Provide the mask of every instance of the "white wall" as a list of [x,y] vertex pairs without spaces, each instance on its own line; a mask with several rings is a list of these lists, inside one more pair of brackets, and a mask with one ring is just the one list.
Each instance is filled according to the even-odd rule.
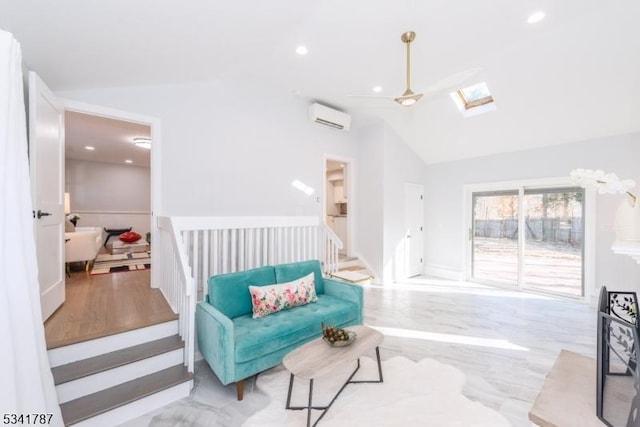
[[384,270],[383,275],[385,282],[397,281],[405,278],[404,256],[406,229],[405,183],[421,184],[425,181],[426,166],[415,153],[389,126],[385,126],[384,155],[384,247],[383,251],[384,263]]
[[120,228],[131,227],[142,235],[150,230],[150,172],[149,168],[130,165],[122,165],[73,159],[66,159],[65,178],[65,191],[70,192],[71,211],[77,213],[81,216],[77,226],[93,226],[111,228]]
[[[322,196],[324,177],[324,153],[330,153],[350,157],[355,157],[356,143],[351,135],[307,121],[307,102],[290,92],[278,91],[239,81],[227,80],[223,83],[212,82],[172,85],[104,89],[58,93],[65,98],[161,118],[162,136],[161,146],[162,190],[161,215],[322,215]],[[308,197],[290,185],[296,178],[317,191]]]
[[382,123],[367,127],[358,133],[359,145],[357,176],[357,201],[358,211],[356,224],[357,236],[357,246],[359,253],[367,260],[375,275],[387,284],[404,278],[404,242],[406,233],[405,226],[405,183],[423,183],[425,178],[425,165],[394,131],[388,126]]
[[356,254],[365,259],[375,276],[379,278],[383,271],[383,232],[384,228],[383,215],[384,179],[383,175],[384,163],[384,125],[380,123],[360,130],[356,133],[358,140],[358,164],[356,168],[356,203],[357,209],[355,226]]
[[[622,178],[633,178],[640,184],[640,168],[637,163],[640,158],[640,134],[627,135],[567,144],[527,151],[503,154],[467,160],[430,165],[426,169],[425,193],[426,243],[425,255],[428,267],[437,270],[448,270],[462,275],[464,268],[464,234],[468,227],[464,222],[463,199],[463,185],[470,184],[567,176],[573,168],[603,169],[607,172],[613,172]],[[605,284],[611,289],[631,289],[640,290],[640,266],[628,256],[616,255],[609,249],[616,237],[612,229],[616,209],[623,199],[621,195],[597,195],[595,272],[596,287]]]

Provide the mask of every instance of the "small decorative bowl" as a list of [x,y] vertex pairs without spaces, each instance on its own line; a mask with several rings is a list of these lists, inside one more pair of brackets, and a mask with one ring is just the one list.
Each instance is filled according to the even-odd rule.
[[347,330],[346,332],[348,333],[349,339],[345,341],[334,341],[333,343],[329,341],[326,337],[323,337],[323,340],[328,344],[333,347],[342,347],[350,345],[355,340],[357,336],[355,332]]
[[130,231],[128,232],[122,233],[119,237],[120,240],[125,243],[134,243],[141,239],[142,236],[136,232]]

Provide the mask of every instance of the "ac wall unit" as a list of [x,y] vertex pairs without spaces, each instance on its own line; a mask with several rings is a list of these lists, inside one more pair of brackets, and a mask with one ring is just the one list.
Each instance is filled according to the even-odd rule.
[[351,115],[342,112],[317,103],[314,103],[309,106],[309,119],[313,122],[332,127],[341,130],[347,131],[350,129],[351,121]]

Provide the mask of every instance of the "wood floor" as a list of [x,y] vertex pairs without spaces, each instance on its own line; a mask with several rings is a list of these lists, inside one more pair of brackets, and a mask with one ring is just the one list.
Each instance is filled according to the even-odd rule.
[[150,270],[135,271],[105,274],[91,276],[84,271],[71,271],[71,277],[66,279],[66,298],[64,304],[44,323],[47,348],[50,349],[169,321],[177,318],[159,290],[150,287]]

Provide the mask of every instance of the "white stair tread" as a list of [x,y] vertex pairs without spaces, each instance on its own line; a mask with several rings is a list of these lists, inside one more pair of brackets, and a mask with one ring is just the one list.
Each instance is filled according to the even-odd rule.
[[52,372],[54,379],[56,385],[68,382],[80,378],[140,360],[151,357],[183,347],[184,345],[179,335],[174,335],[169,337],[130,347],[112,352],[60,366],[52,368]]
[[349,282],[356,283],[362,282],[371,279],[371,276],[364,274],[360,272],[356,271],[342,270],[344,271],[340,271],[333,273],[331,273],[331,277],[341,279]]

